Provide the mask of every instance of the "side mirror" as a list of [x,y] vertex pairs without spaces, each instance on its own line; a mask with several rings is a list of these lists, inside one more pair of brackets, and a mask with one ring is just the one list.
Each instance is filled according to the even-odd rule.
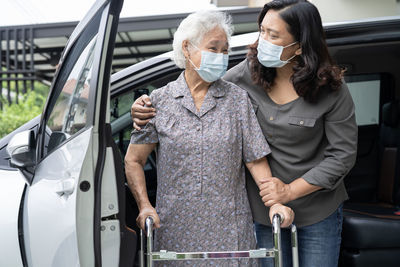
[[36,165],[36,143],[34,130],[29,130],[18,133],[13,136],[9,142],[7,147],[7,151],[10,156],[10,166],[17,168],[21,171],[29,184],[31,184],[33,178],[35,163]]

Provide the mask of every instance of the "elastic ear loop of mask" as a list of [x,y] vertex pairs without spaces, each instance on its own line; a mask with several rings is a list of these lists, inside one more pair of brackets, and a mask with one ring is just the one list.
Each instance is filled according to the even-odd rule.
[[297,41],[296,41],[292,43],[283,47],[284,48],[290,47],[291,46],[299,42]]
[[[294,54],[293,56],[283,62],[289,63],[290,61],[291,60],[298,55]],[[297,41],[294,42],[288,45],[283,47],[284,48],[290,47],[291,46],[299,42]]]
[[[188,58],[189,62],[192,64],[195,69],[195,70],[199,70],[201,68],[197,67],[196,66],[196,65],[192,62],[190,58]],[[200,50],[198,47],[191,42],[188,42],[197,49]]]

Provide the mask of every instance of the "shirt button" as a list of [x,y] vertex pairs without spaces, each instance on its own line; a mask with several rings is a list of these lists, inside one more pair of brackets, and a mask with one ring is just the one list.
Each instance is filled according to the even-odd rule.
[[199,126],[195,129],[198,131],[202,130],[201,129],[201,127]]
[[305,122],[301,120],[299,123],[301,124],[299,125],[303,125],[304,123]]
[[274,120],[274,117],[272,116],[270,116],[269,120],[272,121]]

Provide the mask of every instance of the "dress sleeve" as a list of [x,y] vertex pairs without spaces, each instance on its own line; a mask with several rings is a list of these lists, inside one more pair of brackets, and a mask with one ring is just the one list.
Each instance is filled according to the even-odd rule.
[[243,159],[246,163],[254,161],[263,157],[267,155],[271,152],[270,148],[263,134],[253,109],[253,106],[249,98],[245,92],[243,93],[246,95],[238,106],[240,109],[240,118],[242,133]]
[[[131,136],[130,143],[133,144],[144,144],[159,143],[158,134],[155,124],[156,120],[156,117],[153,117],[141,130],[137,130],[135,129],[131,132]],[[154,90],[150,96],[150,97],[152,105],[155,107],[157,102],[155,91]]]
[[302,176],[308,183],[322,187],[327,190],[332,190],[336,188],[344,178],[353,166],[356,160],[357,149],[358,129],[355,118],[355,109],[353,101],[347,86],[343,80],[343,85],[333,106],[325,117],[324,126],[327,143],[324,154],[324,159],[317,165]]
[[138,130],[134,129],[131,133],[131,137],[130,142],[132,144],[145,144],[158,143],[158,134],[156,130],[154,120],[155,122],[155,118],[154,118],[148,122],[145,127],[140,130]]

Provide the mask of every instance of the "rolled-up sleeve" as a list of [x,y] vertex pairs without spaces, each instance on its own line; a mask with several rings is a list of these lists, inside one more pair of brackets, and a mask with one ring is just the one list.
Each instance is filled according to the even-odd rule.
[[[155,124],[156,120],[156,117],[153,117],[141,130],[137,130],[135,129],[131,132],[131,136],[130,143],[133,144],[144,144],[159,143],[158,134]],[[150,95],[150,99],[153,105],[154,106],[155,106],[157,102],[155,94],[156,90]]]
[[239,106],[240,110],[240,117],[239,119],[241,123],[243,143],[243,161],[247,163],[254,161],[263,157],[267,155],[271,152],[270,148],[263,134],[253,109],[253,106],[249,98],[245,92],[246,95],[242,102]]
[[321,187],[327,190],[332,190],[336,188],[355,164],[357,151],[357,143],[358,129],[355,117],[355,107],[347,86],[343,82],[343,84],[338,97],[330,111],[326,114],[324,122],[324,127],[327,143],[324,153],[324,159],[318,164],[307,172],[302,177],[309,183]]
[[156,119],[152,119],[149,123],[147,123],[145,127],[140,130],[136,130],[136,129],[131,132],[131,136],[130,143],[133,144],[143,144],[158,143],[158,134],[156,130],[154,124],[154,120]]

